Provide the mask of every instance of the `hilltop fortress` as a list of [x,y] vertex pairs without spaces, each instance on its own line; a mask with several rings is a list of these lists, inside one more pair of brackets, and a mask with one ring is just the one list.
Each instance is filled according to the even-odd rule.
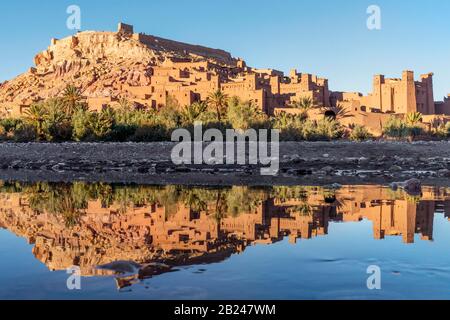
[[329,91],[328,79],[292,70],[288,75],[274,69],[258,69],[247,66],[244,60],[234,58],[226,51],[183,43],[134,32],[133,26],[120,23],[117,32],[81,32],[64,39],[52,39],[50,47],[35,57],[35,66],[13,80],[0,84],[0,114],[5,117],[20,117],[32,103],[58,96],[69,83],[81,88],[90,109],[98,111],[107,105],[114,106],[120,98],[125,98],[144,108],[160,108],[167,104],[168,99],[174,99],[182,106],[205,100],[213,91],[220,90],[228,96],[236,96],[243,100],[251,100],[262,111],[270,115],[276,115],[281,112],[294,113],[299,111],[290,107],[292,102],[309,97],[319,108],[312,111],[311,117],[333,116],[335,108],[345,108],[350,117],[341,120],[347,124],[362,124],[374,131],[380,131],[383,124],[393,115],[402,115],[417,111],[424,115],[424,122],[434,126],[450,120],[450,96],[441,102],[435,102],[433,94],[433,73],[422,75],[419,82],[415,80],[413,71],[404,71],[401,79],[390,79],[380,75],[374,76],[373,90],[367,97],[359,93]]

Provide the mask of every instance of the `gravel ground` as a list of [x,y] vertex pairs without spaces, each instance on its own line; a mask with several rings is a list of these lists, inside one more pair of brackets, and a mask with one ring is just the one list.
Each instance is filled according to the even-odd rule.
[[169,159],[174,143],[159,143],[65,143],[61,144],[33,143],[24,144],[4,143],[0,144],[0,179],[5,180],[34,181],[100,181],[114,183],[208,185],[228,185],[237,184],[260,185],[321,185],[333,183],[348,184],[385,184],[417,177],[427,184],[450,186],[450,142],[366,142],[362,143],[342,142],[288,142],[280,144],[280,172],[278,176],[260,176],[260,167],[247,165],[217,166],[202,165],[176,166]]

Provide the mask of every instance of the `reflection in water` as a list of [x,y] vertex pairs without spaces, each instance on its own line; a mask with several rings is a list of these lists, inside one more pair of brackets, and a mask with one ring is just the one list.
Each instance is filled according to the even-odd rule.
[[424,188],[421,196],[412,197],[405,193],[378,186],[343,187],[338,189],[330,189],[315,187],[286,187],[260,188],[236,187],[223,189],[203,188],[128,186],[77,183],[71,184],[38,184],[2,183],[0,190],[0,226],[26,239],[34,245],[33,254],[52,270],[65,270],[74,265],[80,266],[83,275],[109,275],[113,270],[128,273],[119,268],[135,267],[135,272],[131,272],[117,279],[118,287],[124,287],[143,279],[171,271],[174,267],[223,261],[233,254],[243,252],[247,246],[259,244],[271,244],[288,237],[290,243],[295,244],[298,240],[327,235],[329,222],[357,222],[364,219],[372,221],[374,238],[382,239],[388,236],[401,236],[404,243],[413,243],[415,234],[420,234],[422,240],[430,242],[433,238],[433,222],[435,211],[449,213],[450,194],[446,188]]

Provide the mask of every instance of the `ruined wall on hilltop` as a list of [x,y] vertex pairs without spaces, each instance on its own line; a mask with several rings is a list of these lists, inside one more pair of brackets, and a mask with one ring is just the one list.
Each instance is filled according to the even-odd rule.
[[179,53],[186,54],[196,55],[201,57],[213,59],[219,62],[226,64],[235,65],[236,61],[232,58],[231,54],[223,50],[210,48],[198,45],[194,45],[171,40],[166,39],[150,35],[140,34],[134,34],[133,38],[149,47],[150,48],[156,50],[170,51]]

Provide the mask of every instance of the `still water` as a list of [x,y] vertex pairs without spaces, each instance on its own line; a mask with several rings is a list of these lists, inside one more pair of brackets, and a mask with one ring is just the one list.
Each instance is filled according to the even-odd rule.
[[[295,187],[252,188],[248,187],[218,188],[190,188],[175,186],[158,187],[76,183],[72,184],[30,184],[2,182],[0,186],[0,299],[450,299],[450,189],[425,187],[421,195],[413,196],[381,186],[344,186],[339,188]],[[368,290],[369,266],[380,267],[380,290]],[[69,277],[67,270],[75,266],[82,275],[78,283],[82,290],[69,290],[67,284]]]

